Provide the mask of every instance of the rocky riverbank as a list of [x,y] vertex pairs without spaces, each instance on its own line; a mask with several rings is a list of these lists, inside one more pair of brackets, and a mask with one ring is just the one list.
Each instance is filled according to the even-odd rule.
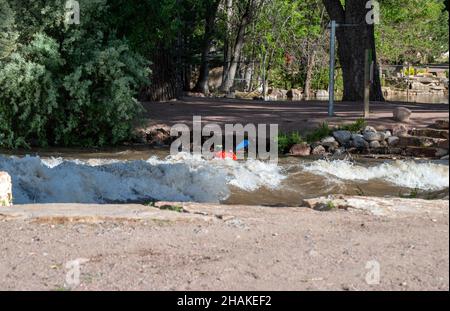
[[394,109],[394,118],[404,123],[400,123],[391,129],[379,131],[371,126],[365,126],[361,131],[341,130],[334,130],[330,136],[325,137],[320,140],[310,144],[304,143],[296,144],[290,148],[290,154],[296,156],[339,156],[352,153],[382,155],[398,155],[412,157],[418,157],[444,159],[448,159],[449,149],[449,141],[448,120],[437,120],[432,126],[424,128],[412,128],[407,125],[408,120],[411,113],[408,109],[403,108]]
[[[192,116],[201,116],[203,124],[212,123],[217,124],[223,129],[225,124],[278,124],[280,134],[297,133],[304,137],[320,128],[323,124],[327,124],[331,130],[339,129],[357,121],[363,109],[362,103],[337,102],[335,106],[336,117],[328,117],[326,103],[310,101],[306,102],[294,101],[290,102],[250,101],[226,99],[185,98],[176,102],[160,103],[143,103],[148,112],[148,125],[139,127],[136,142],[147,145],[162,147],[169,147],[174,138],[170,136],[170,129],[173,124],[182,123],[192,128]],[[332,133],[317,140],[308,141],[306,146],[297,146],[292,150],[294,154],[299,156],[303,154],[324,157],[346,153],[372,154],[412,157],[423,157],[437,159],[445,157],[448,152],[448,105],[438,104],[416,104],[380,102],[372,102],[370,117],[364,121],[371,127],[366,132],[375,131],[383,133],[366,134],[367,141],[364,137],[365,127],[351,131],[350,140],[340,143]],[[286,150],[281,153],[288,153],[291,146]],[[384,139],[380,138],[384,134]]]

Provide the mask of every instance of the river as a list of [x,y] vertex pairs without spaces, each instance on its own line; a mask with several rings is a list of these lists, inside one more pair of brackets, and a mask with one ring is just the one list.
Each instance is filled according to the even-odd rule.
[[332,194],[403,197],[415,197],[429,199],[448,198],[449,182],[449,161],[393,160],[337,160],[331,161],[283,157],[275,164],[252,160],[248,161],[215,160],[209,161],[187,154],[168,156],[168,150],[128,147],[101,150],[51,149],[41,149],[30,151],[0,151],[0,170],[9,172],[13,180],[13,196],[16,204],[31,203],[100,203],[123,202],[144,202],[152,200],[211,202],[219,202],[227,204],[238,204],[280,206],[298,206],[302,199]]

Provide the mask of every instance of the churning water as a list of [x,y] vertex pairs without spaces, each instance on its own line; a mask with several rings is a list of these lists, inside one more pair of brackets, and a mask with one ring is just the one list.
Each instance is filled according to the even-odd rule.
[[449,179],[449,169],[448,162],[389,161],[385,162],[353,162],[338,160],[332,161],[318,160],[314,161],[295,158],[283,158],[276,164],[257,161],[205,160],[197,156],[182,154],[175,156],[155,155],[147,159],[136,159],[136,155],[130,156],[131,160],[127,160],[127,152],[116,154],[106,154],[99,158],[91,158],[67,156],[62,157],[36,156],[0,156],[0,170],[8,172],[12,176],[14,202],[18,204],[33,203],[96,203],[144,201],[152,200],[216,202],[239,204],[298,205],[302,199],[335,193],[358,195],[395,196],[409,194],[414,188],[415,193],[428,198],[439,198],[448,197]]

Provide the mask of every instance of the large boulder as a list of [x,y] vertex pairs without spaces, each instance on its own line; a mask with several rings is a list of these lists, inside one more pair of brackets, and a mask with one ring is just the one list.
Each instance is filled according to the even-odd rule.
[[339,147],[339,144],[334,137],[330,136],[323,138],[320,142],[321,145],[327,148],[328,148],[329,151],[332,151]]
[[316,93],[316,97],[319,98],[329,98],[329,92],[326,90],[318,90]]
[[320,156],[326,154],[326,150],[324,146],[320,145],[316,146],[316,147],[312,149],[312,155],[315,155]]
[[171,144],[175,137],[171,137],[170,132],[170,127],[163,125],[165,126],[161,126],[155,125],[157,126],[152,126],[144,130],[147,136],[146,137],[148,143],[152,145],[159,146],[167,146]]
[[408,122],[410,121],[410,117],[412,113],[411,110],[408,109],[403,107],[397,107],[393,110],[393,114],[394,120],[401,122]]
[[287,98],[293,100],[298,100],[302,99],[303,95],[303,94],[302,90],[298,89],[290,89],[286,94]]
[[352,144],[352,146],[358,149],[365,149],[369,148],[369,143],[364,139],[362,135],[358,134],[352,134],[351,138]]
[[390,147],[393,147],[398,145],[400,140],[399,137],[395,136],[392,136],[387,138],[387,142]]
[[12,185],[11,178],[9,174],[5,172],[0,172],[0,207],[12,206]]
[[385,138],[385,134],[381,132],[363,132],[363,136],[365,140],[369,142],[376,141],[383,141]]
[[380,148],[381,146],[380,142],[375,140],[373,141],[371,141],[370,144],[370,148],[373,149]]
[[374,127],[370,126],[366,126],[364,129],[364,132],[371,132],[376,133],[377,131]]
[[392,130],[392,135],[395,136],[399,137],[408,136],[409,129],[406,125],[402,124],[398,124],[394,126]]
[[334,131],[333,134],[334,138],[342,145],[346,145],[349,143],[352,136],[352,133],[349,131],[344,130],[340,130],[338,131]]
[[307,156],[311,155],[311,148],[308,144],[304,143],[300,143],[302,144],[296,144],[291,147],[289,153],[294,156]]
[[268,95],[271,100],[281,100],[285,98],[287,93],[287,91],[275,88],[272,88],[268,90]]

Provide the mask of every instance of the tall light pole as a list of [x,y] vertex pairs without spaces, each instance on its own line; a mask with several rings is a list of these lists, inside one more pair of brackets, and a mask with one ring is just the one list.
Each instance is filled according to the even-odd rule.
[[337,25],[335,20],[332,20],[330,24],[331,31],[330,32],[330,58],[329,79],[329,95],[328,116],[330,117],[334,116],[334,88],[335,58],[335,51],[336,25]]

